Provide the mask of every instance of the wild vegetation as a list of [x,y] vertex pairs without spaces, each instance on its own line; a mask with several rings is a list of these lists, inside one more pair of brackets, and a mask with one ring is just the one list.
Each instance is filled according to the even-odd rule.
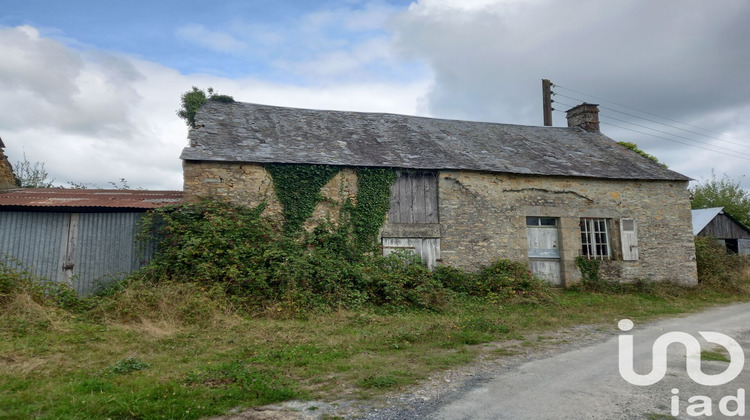
[[570,290],[550,288],[530,274],[524,265],[503,259],[474,273],[443,266],[430,273],[419,260],[405,253],[382,258],[370,253],[352,252],[352,231],[328,225],[294,239],[260,216],[262,208],[250,209],[210,201],[156,212],[147,227],[162,233],[161,252],[149,267],[94,297],[79,298],[69,288],[36,280],[10,260],[0,266],[0,416],[12,418],[199,418],[224,412],[234,407],[247,407],[291,399],[366,398],[413,383],[443,369],[482,357],[504,357],[544,343],[549,331],[584,323],[612,328],[622,316],[641,321],[657,316],[696,310],[711,305],[749,299],[747,262],[708,241],[698,239],[698,260],[701,286],[691,288],[645,283],[626,286],[604,284],[596,278]]
[[210,87],[205,91],[194,86],[190,90],[181,95],[181,106],[176,112],[177,116],[184,120],[189,128],[193,128],[196,124],[195,117],[197,111],[206,101],[210,100],[229,103],[234,102],[234,98],[228,95],[220,94]]
[[746,226],[750,226],[750,192],[742,188],[739,179],[731,179],[725,173],[721,178],[717,178],[716,174],[712,172],[711,178],[700,182],[693,186],[690,190],[693,196],[691,203],[692,209],[699,209],[715,207],[724,207],[724,210],[730,214]]

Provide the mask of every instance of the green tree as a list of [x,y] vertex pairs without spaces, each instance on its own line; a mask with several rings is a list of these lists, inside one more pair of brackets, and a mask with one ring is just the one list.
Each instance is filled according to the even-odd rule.
[[213,88],[209,87],[206,92],[194,86],[193,86],[191,90],[182,94],[181,97],[181,106],[176,112],[179,117],[185,120],[188,127],[191,128],[195,127],[195,116],[197,111],[207,100],[211,100],[223,102],[234,102],[233,96],[218,94]]
[[698,209],[714,207],[724,207],[725,211],[744,224],[750,227],[750,192],[744,189],[740,185],[740,180],[731,179],[728,175],[724,174],[721,178],[717,178],[716,174],[712,171],[711,178],[703,181],[690,188],[693,198],[691,204],[692,209]]
[[42,162],[37,162],[31,163],[28,159],[24,152],[22,161],[16,162],[14,166],[14,175],[18,186],[22,188],[53,188],[54,179],[48,179],[49,175],[45,169],[45,164]]
[[629,142],[618,142],[616,143],[643,156],[663,166],[663,167],[667,167],[667,165],[659,161],[656,157],[652,155],[647,153],[639,148],[635,143]]

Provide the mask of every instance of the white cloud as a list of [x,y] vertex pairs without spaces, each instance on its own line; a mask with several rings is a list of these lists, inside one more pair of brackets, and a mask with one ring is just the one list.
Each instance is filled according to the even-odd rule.
[[[186,144],[187,127],[175,114],[181,94],[194,85],[204,88],[210,86],[239,100],[273,105],[327,109],[414,114],[421,112],[419,98],[426,94],[426,82],[402,83],[376,83],[354,82],[300,86],[276,83],[250,78],[236,80],[200,74],[186,75],[157,63],[99,51],[82,52],[39,35],[32,27],[0,29],[0,51],[6,59],[0,61],[0,85],[4,89],[0,99],[0,131],[11,163],[22,160],[24,151],[30,161],[44,162],[48,172],[60,185],[70,182],[95,184],[106,188],[109,182],[125,178],[131,186],[155,189],[182,189],[180,152]],[[53,80],[44,80],[44,74]]]
[[179,28],[176,32],[178,37],[202,47],[210,49],[218,52],[231,53],[236,53],[246,48],[246,44],[242,41],[237,39],[231,35],[223,32],[212,31],[199,24],[190,24]]

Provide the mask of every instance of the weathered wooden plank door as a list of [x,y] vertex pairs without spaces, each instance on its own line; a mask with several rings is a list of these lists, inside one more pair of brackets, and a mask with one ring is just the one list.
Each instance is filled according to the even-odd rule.
[[405,250],[419,255],[428,268],[432,270],[436,266],[437,262],[440,258],[440,238],[382,238],[383,253],[384,257],[394,252],[400,250]]
[[637,229],[636,223],[634,219],[626,218],[622,218],[620,225],[623,260],[628,261],[635,261],[639,259]]
[[562,281],[560,273],[560,258],[557,219],[553,218],[527,217],[527,239],[529,262],[530,269],[533,273],[555,285],[561,285]]
[[438,223],[438,199],[437,174],[432,172],[412,172],[404,171],[399,173],[398,177],[392,186],[388,219],[389,223],[400,223],[404,224],[419,223]]

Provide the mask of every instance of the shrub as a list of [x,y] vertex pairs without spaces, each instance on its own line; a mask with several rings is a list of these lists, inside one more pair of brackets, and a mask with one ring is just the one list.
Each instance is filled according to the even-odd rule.
[[742,291],[748,280],[746,273],[750,265],[747,257],[742,257],[736,254],[730,252],[714,238],[702,237],[695,237],[696,259],[699,282],[702,286],[724,290],[737,292]]
[[362,268],[362,278],[357,288],[367,293],[370,303],[395,308],[404,308],[413,307],[417,308],[439,310],[447,304],[448,296],[446,289],[437,281],[418,255],[408,252],[395,252],[385,257],[377,256],[371,257]]
[[477,275],[473,288],[473,293],[478,295],[497,299],[530,298],[531,300],[542,299],[546,299],[547,292],[549,285],[535,276],[529,269],[527,264],[519,262],[504,259],[500,259],[491,265],[482,269]]
[[[263,312],[271,308],[273,313],[295,314],[308,309],[355,308],[370,305],[399,309],[412,308],[438,310],[445,307],[454,292],[496,300],[511,298],[542,297],[546,286],[532,275],[525,264],[502,260],[476,274],[459,269],[440,267],[433,273],[424,265],[419,256],[409,253],[395,253],[385,257],[364,251],[347,219],[339,220],[340,224],[324,223],[299,238],[286,235],[280,228],[261,217],[263,206],[251,209],[222,202],[204,201],[199,203],[156,210],[146,220],[144,231],[155,235],[158,241],[158,251],[151,263],[135,277],[141,280],[163,283],[196,283],[204,290],[220,290],[229,300],[247,302]],[[149,302],[148,291],[142,290],[138,299]]]
[[278,234],[269,222],[259,216],[264,207],[251,208],[207,200],[199,203],[159,209],[151,213],[144,221],[144,233],[153,235],[158,242],[158,251],[151,263],[140,273],[140,277],[160,281],[188,281],[200,283],[207,287],[219,284],[230,294],[253,296],[262,299],[273,298],[274,286],[273,282],[274,274],[286,257],[283,245],[277,238]]

